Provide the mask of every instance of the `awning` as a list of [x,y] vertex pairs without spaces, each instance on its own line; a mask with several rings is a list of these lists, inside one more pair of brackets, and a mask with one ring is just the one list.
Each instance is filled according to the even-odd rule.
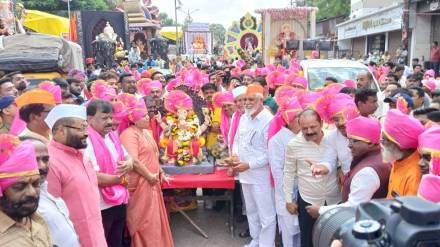
[[[161,27],[160,34],[162,36],[165,38],[175,41],[176,41],[176,27],[174,26],[169,26],[167,27]],[[182,28],[180,27],[178,27],[178,39],[181,39],[183,35]]]
[[28,28],[36,32],[44,34],[53,35],[58,37],[62,37],[62,36],[69,33],[69,19],[55,15],[40,11],[34,10],[26,10],[26,14],[24,20],[24,27]]

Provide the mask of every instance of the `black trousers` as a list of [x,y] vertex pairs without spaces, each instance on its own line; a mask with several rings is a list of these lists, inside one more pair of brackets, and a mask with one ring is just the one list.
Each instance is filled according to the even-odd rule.
[[123,241],[123,234],[126,221],[126,204],[121,204],[123,205],[114,206],[110,208],[101,211],[103,226],[108,247],[122,247]]
[[297,199],[298,205],[298,210],[299,214],[298,217],[300,230],[301,238],[301,247],[312,247],[313,245],[312,239],[313,235],[312,233],[314,224],[315,224],[316,219],[312,218],[308,213],[306,210],[306,206],[312,205],[303,200],[298,191],[298,201]]

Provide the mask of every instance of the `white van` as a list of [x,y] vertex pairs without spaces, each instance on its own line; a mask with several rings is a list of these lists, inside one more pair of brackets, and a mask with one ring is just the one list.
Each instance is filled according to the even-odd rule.
[[[352,80],[356,81],[357,74],[361,71],[366,71],[370,73],[367,66],[359,62],[350,60],[341,60],[337,59],[333,60],[329,59],[312,59],[310,60],[304,60],[300,62],[300,64],[304,71],[304,76],[308,81],[310,90],[318,89],[323,87],[324,85],[325,78],[329,77],[333,77],[337,79],[339,83],[343,83],[346,80]],[[375,77],[372,75],[374,82],[372,88],[378,91],[378,102],[379,106],[375,114],[376,117],[380,117],[384,115],[388,108],[387,104],[383,103],[384,96]]]

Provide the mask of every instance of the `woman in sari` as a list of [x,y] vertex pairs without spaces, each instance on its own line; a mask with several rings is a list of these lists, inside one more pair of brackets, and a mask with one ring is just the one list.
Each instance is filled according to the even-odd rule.
[[159,166],[159,151],[155,141],[152,136],[146,129],[149,123],[149,119],[147,109],[142,101],[135,107],[129,109],[128,119],[131,125],[121,133],[120,139],[122,144],[130,155],[136,162],[134,169],[129,175],[130,176],[128,188],[130,196],[127,208],[127,225],[131,238],[131,247],[172,247],[174,246],[161,188],[161,182],[167,178]]

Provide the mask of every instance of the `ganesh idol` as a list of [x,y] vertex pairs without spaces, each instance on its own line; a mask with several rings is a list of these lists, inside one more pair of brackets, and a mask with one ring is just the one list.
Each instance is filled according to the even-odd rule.
[[171,92],[164,98],[164,106],[168,112],[163,121],[160,123],[163,130],[160,146],[164,149],[164,154],[161,159],[164,164],[174,164],[178,166],[183,166],[200,163],[203,159],[202,147],[205,143],[205,139],[201,135],[204,129],[206,129],[205,123],[201,126],[198,118],[196,114],[193,110],[193,105],[191,97],[182,91],[176,90]]

